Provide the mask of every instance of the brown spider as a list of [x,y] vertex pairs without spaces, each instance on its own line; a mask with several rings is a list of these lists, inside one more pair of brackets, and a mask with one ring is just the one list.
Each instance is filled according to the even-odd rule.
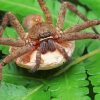
[[[36,0],[38,1],[40,6],[44,13],[46,18],[46,20],[44,23],[41,16],[39,15],[33,15],[27,16],[24,20],[24,24],[28,30],[28,34],[27,36],[23,28],[15,16],[10,12],[6,13],[1,24],[0,29],[0,44],[4,45],[8,45],[12,46],[11,50],[11,54],[4,58],[0,64],[1,72],[2,70],[2,66],[3,66],[8,63],[12,60],[17,58],[24,57],[24,61],[26,58],[26,62],[27,62],[29,54],[30,54],[36,50],[37,50],[36,57],[36,65],[32,67],[34,71],[38,70],[39,67],[41,62],[41,57],[43,54],[47,54],[49,52],[53,52],[57,50],[61,53],[66,60],[70,60],[70,56],[66,51],[63,45],[66,43],[70,43],[72,44],[71,40],[72,42],[73,40],[86,39],[100,39],[100,35],[94,33],[98,33],[94,27],[92,26],[100,24],[100,20],[89,20],[81,13],[76,9],[76,7],[71,4],[69,3],[71,2],[63,2],[61,5],[61,7],[57,21],[56,27],[54,27],[52,20],[52,18],[46,5],[44,1],[45,0]],[[65,16],[66,12],[66,8],[70,10],[80,17],[80,18],[84,20],[85,22],[81,24],[73,26],[73,27],[66,29],[63,32],[62,30]],[[19,35],[21,39],[15,40],[11,38],[2,38],[2,35],[5,29],[8,22],[13,26]],[[78,32],[80,31],[87,28],[91,26],[94,32],[93,34],[84,32]],[[45,58],[48,59],[48,58],[49,57]]]

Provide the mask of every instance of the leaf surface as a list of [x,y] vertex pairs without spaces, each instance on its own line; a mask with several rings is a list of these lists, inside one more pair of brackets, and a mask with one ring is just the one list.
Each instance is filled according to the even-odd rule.
[[[89,75],[89,79],[94,87],[93,93],[99,93],[95,96],[96,100],[99,100],[100,94],[99,83],[100,85],[99,78],[100,74],[99,67],[100,63],[99,62],[100,56],[98,53],[96,56],[92,57],[85,61],[75,65],[67,71],[60,75],[55,77],[49,78],[52,74],[56,73],[58,69],[56,69],[48,71],[42,71],[35,73],[30,73],[26,70],[18,67],[15,63],[12,62],[7,65],[3,68],[3,80],[2,85],[0,88],[0,98],[2,98],[2,100],[42,100],[40,99],[47,100],[91,100],[90,96],[88,96],[89,92],[89,88],[87,86],[89,85],[89,81],[85,79],[87,79],[87,73],[92,76],[90,77]],[[24,0],[24,3],[23,0],[0,0],[0,10],[5,11],[10,11],[14,13],[20,21],[22,23],[23,18],[28,15],[33,14],[38,14],[42,15],[45,19],[44,15],[37,2],[37,0]],[[72,59],[77,59],[77,57],[81,56],[94,50],[98,48],[99,48],[99,41],[86,40],[82,40],[80,41],[76,41],[76,46]],[[68,9],[67,14],[65,21],[64,28],[64,29],[70,27],[79,23],[83,23],[83,21],[77,16],[70,11]],[[51,2],[51,0],[45,0],[53,17],[54,24],[56,25],[56,22],[58,14],[60,7],[60,3],[56,0],[55,0]],[[6,37],[17,38],[18,36],[16,32],[13,28],[9,28],[7,27],[3,36],[4,37]],[[93,10],[93,12],[89,12],[87,13],[85,9],[82,7],[78,5],[77,8],[83,13],[91,18],[97,18]],[[0,50],[2,50],[2,53],[7,55],[9,52],[8,46],[0,46]],[[63,67],[67,67],[67,64],[60,66],[59,70],[62,70]],[[91,31],[91,28],[90,28],[85,31]],[[88,70],[87,72],[86,74],[86,70]]]

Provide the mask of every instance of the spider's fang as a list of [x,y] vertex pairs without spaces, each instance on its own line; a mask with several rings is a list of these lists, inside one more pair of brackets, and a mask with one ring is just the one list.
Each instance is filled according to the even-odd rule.
[[55,49],[54,41],[51,39],[49,39],[48,42],[48,47],[49,51],[53,52],[54,50],[55,52],[56,47]]
[[40,50],[42,54],[43,54],[47,53],[48,49],[48,45],[47,42],[43,41],[40,43]]

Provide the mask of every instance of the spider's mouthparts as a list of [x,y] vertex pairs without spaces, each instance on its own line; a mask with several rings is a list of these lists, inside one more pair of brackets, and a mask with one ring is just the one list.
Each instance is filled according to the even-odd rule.
[[52,52],[56,50],[54,43],[55,42],[51,39],[48,39],[48,41],[42,41],[40,44],[40,50],[42,54],[44,54],[48,52],[49,51],[51,51]]

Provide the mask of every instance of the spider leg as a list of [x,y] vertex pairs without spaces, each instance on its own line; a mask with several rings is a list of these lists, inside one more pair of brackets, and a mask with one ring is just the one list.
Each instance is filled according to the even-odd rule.
[[67,61],[71,59],[70,58],[64,48],[62,47],[57,43],[55,43],[57,49],[63,56]]
[[66,2],[62,2],[59,14],[56,25],[56,29],[59,31],[62,30],[64,22],[66,11],[67,10],[66,7]]
[[[27,45],[22,47],[21,47],[16,50],[2,60],[0,64],[0,71],[1,73],[0,74],[2,74],[1,70],[2,72],[2,67],[14,59],[15,59],[30,51],[31,50],[35,49],[36,48],[29,45]],[[0,76],[0,81],[2,77],[3,76]]]
[[61,34],[61,36],[59,40],[61,39],[63,41],[70,41],[74,40],[87,39],[99,39],[100,41],[100,35],[99,34],[91,33],[86,32],[88,33],[84,32],[72,32],[74,33]]
[[[76,15],[78,15],[79,17],[85,21],[89,22],[89,19],[80,12],[79,12],[75,6],[71,4],[70,2],[63,2],[60,9],[60,12],[57,21],[56,27],[58,31],[62,30],[63,24],[64,23],[64,19],[65,19],[66,8],[67,8],[76,14]],[[98,34],[97,30],[92,26],[92,28],[94,32]],[[74,32],[74,31],[71,31],[72,30],[72,28],[71,29],[65,30],[66,32]],[[80,28],[75,29],[75,32],[79,31],[80,30]],[[77,27],[76,25],[74,27],[76,26]],[[77,30],[77,29],[79,29]],[[92,23],[92,22],[91,23]],[[91,26],[90,26],[91,27]],[[86,28],[87,28],[87,27]],[[84,28],[83,28],[84,29]],[[82,30],[82,29],[81,29]]]
[[36,57],[36,64],[32,70],[34,72],[39,68],[41,60],[41,51],[39,47],[38,46]]
[[0,44],[4,45],[8,45],[18,47],[24,46],[26,44],[25,41],[21,40],[17,40],[10,38],[0,38]]
[[15,15],[10,12],[9,12],[5,14],[2,22],[0,28],[0,37],[1,37],[9,21],[10,23],[15,29],[19,35],[21,39],[24,39],[25,35],[24,29],[23,28],[15,16]]
[[74,26],[68,29],[64,30],[64,34],[65,33],[68,34],[66,33],[78,32],[85,29],[93,26],[96,25],[100,24],[100,20],[89,20],[91,21],[87,21],[81,24],[77,25]]
[[[90,20],[84,15],[73,5],[69,2],[66,2],[66,7],[77,15],[83,20],[86,21]],[[97,34],[99,34],[95,28],[96,27],[92,27],[92,30]]]
[[45,15],[46,19],[46,22],[53,25],[53,23],[51,15],[48,8],[47,7],[45,2],[43,1],[45,0],[38,0],[40,6]]

